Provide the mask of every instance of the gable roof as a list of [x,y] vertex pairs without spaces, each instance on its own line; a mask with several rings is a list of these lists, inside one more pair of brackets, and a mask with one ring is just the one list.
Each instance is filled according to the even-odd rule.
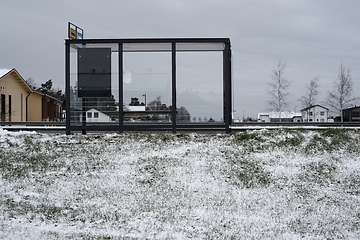
[[12,69],[0,69],[0,78],[1,78],[9,73]]
[[320,105],[316,104],[317,105],[313,105],[309,107],[302,109],[299,111],[304,111],[308,110],[317,106],[327,110],[329,110],[329,109]]
[[108,117],[111,117],[109,115],[101,111],[96,108],[90,108],[87,110],[85,111],[88,112],[93,111],[91,112],[95,111],[99,112],[99,113],[104,115]]
[[13,74],[16,80],[18,80],[21,85],[25,88],[27,92],[33,92],[33,91],[30,87],[18,72],[15,68],[11,68],[13,69],[0,69],[0,80],[6,76],[12,74]]

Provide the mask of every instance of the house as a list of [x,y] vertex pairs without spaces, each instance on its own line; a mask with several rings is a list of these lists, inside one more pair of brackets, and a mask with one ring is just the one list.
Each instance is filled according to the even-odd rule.
[[289,111],[285,111],[280,114],[279,113],[279,112],[260,113],[258,113],[258,122],[280,122],[280,118],[281,118],[281,122],[302,122],[301,113],[293,112]]
[[62,101],[46,94],[41,93],[36,91],[34,91],[29,95],[28,100],[28,110],[29,108],[27,121],[61,121],[62,119]]
[[1,121],[18,122],[23,122],[27,121],[27,108],[28,98],[33,91],[17,71],[18,70],[14,69],[0,69],[0,103]]
[[343,117],[343,121],[346,122],[360,122],[360,106],[356,106],[351,108],[345,109],[342,110]]
[[327,122],[328,117],[328,113],[329,109],[324,107],[320,105],[314,105],[309,107],[308,107],[301,110],[302,117],[304,122]]
[[270,122],[270,114],[268,113],[258,113],[258,122]]
[[57,121],[61,119],[61,111],[62,101],[45,94],[37,92],[30,88],[26,82],[14,67],[11,69],[0,69],[0,109],[1,117],[0,121],[15,122],[38,121]]
[[[97,109],[93,108],[90,108],[90,109],[86,111],[86,122],[112,122],[111,117],[108,115],[102,112]],[[80,118],[79,120],[81,123],[82,119],[82,114],[80,114]]]

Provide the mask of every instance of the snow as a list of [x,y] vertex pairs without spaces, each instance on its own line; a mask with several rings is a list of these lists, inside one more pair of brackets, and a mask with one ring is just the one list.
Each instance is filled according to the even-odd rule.
[[12,70],[13,69],[0,69],[0,79],[2,77]]
[[105,238],[116,239],[128,238],[143,239],[322,239],[355,239],[360,237],[360,130],[335,129],[331,130],[291,130],[273,129],[230,134],[162,133],[115,133],[68,136],[54,133],[18,132],[0,131],[0,239],[101,239]]

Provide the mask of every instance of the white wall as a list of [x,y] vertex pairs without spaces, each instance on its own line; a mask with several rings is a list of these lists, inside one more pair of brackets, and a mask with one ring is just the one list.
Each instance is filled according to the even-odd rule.
[[[91,109],[86,112],[86,122],[111,122],[111,117],[95,109]],[[80,121],[82,121],[82,114],[80,114]],[[91,116],[91,117],[89,116],[90,114]]]
[[303,121],[306,122],[327,122],[328,116],[328,110],[320,106],[315,106],[311,108],[302,112]]

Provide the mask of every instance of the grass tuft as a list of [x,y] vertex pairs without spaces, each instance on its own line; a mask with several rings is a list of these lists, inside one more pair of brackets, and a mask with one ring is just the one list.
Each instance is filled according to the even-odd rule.
[[271,173],[265,170],[263,166],[255,160],[250,158],[244,158],[234,159],[234,158],[229,160],[229,167],[230,171],[228,171],[229,176],[227,177],[231,179],[232,183],[239,187],[250,188],[260,187],[264,187],[268,186],[271,182]]

